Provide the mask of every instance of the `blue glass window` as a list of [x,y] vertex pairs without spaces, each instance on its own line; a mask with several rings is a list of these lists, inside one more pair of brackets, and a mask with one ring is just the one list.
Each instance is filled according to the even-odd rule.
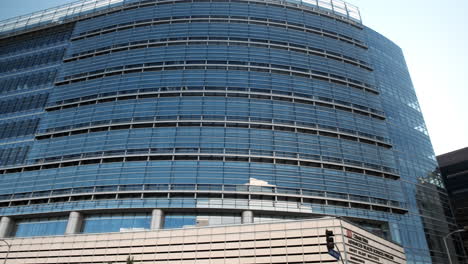
[[14,234],[15,237],[25,237],[42,236],[59,235],[63,235],[65,231],[67,223],[67,217],[58,217],[56,218],[38,218],[24,219],[16,222],[16,228]]
[[151,215],[148,213],[125,213],[121,214],[97,214],[85,216],[82,229],[82,233],[93,233],[116,232],[120,232],[128,230],[141,230],[150,228],[151,219]]
[[167,229],[177,228],[192,227],[212,226],[219,225],[228,225],[239,224],[241,223],[241,219],[240,215],[226,214],[181,214],[167,214],[165,217],[164,228]]

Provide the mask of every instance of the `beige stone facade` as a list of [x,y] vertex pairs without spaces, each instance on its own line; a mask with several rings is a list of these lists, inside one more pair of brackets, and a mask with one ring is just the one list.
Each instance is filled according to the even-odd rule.
[[[319,219],[225,226],[163,230],[95,234],[86,234],[46,237],[14,238],[5,240],[11,245],[6,264],[39,264],[52,263],[56,264],[75,263],[124,263],[129,255],[134,257],[135,263],[199,264],[290,263],[342,263],[329,255],[325,242],[325,230],[333,230],[337,249],[342,253],[344,263],[355,264],[397,264],[406,263],[403,247],[378,237],[343,220],[332,218]],[[7,252],[7,247],[0,244],[0,259],[5,259]]]

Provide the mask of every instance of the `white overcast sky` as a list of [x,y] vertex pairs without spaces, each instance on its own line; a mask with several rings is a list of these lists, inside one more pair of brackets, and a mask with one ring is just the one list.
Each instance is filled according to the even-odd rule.
[[[412,78],[423,112],[436,154],[441,154],[468,146],[468,89],[465,78],[468,78],[468,0],[348,0],[360,8],[364,24],[381,33],[392,40],[403,49]],[[0,20],[71,2],[66,0],[0,0]]]

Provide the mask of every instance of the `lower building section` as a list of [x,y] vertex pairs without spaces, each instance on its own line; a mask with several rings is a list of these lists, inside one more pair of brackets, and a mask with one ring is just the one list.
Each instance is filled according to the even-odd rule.
[[[345,263],[356,264],[406,264],[404,249],[399,245],[392,243],[340,219],[328,217],[326,218],[291,221],[278,221],[267,223],[246,223],[235,225],[144,231],[126,230],[116,233],[94,234],[75,234],[60,236],[6,239],[7,246],[0,245],[0,259],[6,259],[6,263],[40,264],[45,263],[65,264],[78,263],[125,263],[129,257],[134,259],[135,263],[230,263],[338,263],[332,255],[340,255]],[[326,241],[326,230],[333,231],[334,249],[329,252]],[[72,212],[67,227],[67,233],[75,223],[83,217],[78,213]],[[253,221],[253,213],[245,210],[242,214],[242,221]],[[156,209],[152,214],[151,225],[156,224],[155,218],[162,217],[162,211]]]
[[[0,238],[19,238],[63,235],[142,231],[168,229],[225,226],[230,225],[272,223],[272,222],[324,218],[326,214],[294,211],[289,212],[261,210],[252,207],[243,209],[201,208],[194,210],[189,210],[185,208],[151,208],[99,209],[64,212],[58,212],[27,215],[17,215],[5,216],[0,219]],[[390,222],[345,216],[342,218],[384,239],[391,239]]]

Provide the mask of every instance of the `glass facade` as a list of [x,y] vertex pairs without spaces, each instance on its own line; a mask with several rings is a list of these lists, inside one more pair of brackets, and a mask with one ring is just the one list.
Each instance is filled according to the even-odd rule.
[[47,236],[56,235],[63,235],[67,224],[67,217],[50,217],[48,218],[29,218],[22,219],[16,222],[16,227],[14,231],[14,236],[17,237]]
[[150,226],[151,216],[149,213],[115,213],[111,214],[91,214],[87,215],[83,221],[81,233],[95,233],[116,232],[136,230],[140,230],[149,229]]
[[[38,22],[37,26],[9,27],[11,20],[4,22],[0,43],[4,48],[0,55],[0,143],[0,215],[13,219],[21,231],[17,236],[52,235],[66,230],[28,229],[26,220],[32,215],[47,224],[49,213],[65,218],[71,212],[83,212],[81,233],[98,233],[153,228],[152,208],[164,210],[162,227],[171,228],[242,223],[245,211],[253,212],[252,222],[318,217],[325,215],[342,216],[381,236],[404,245],[410,264],[445,263],[441,237],[454,227],[445,191],[435,170],[434,155],[401,50],[387,39],[361,24],[358,10],[340,1],[171,1],[146,1],[116,1],[99,6],[104,1],[83,1],[97,4],[94,8],[56,17],[62,23]],[[44,10],[42,21],[47,21]]]
[[201,213],[197,214],[183,213],[172,213],[166,215],[164,221],[164,228],[167,229],[177,228],[196,227],[206,226],[227,225],[232,225],[241,224],[241,219],[240,215],[221,213],[217,213],[205,214]]

